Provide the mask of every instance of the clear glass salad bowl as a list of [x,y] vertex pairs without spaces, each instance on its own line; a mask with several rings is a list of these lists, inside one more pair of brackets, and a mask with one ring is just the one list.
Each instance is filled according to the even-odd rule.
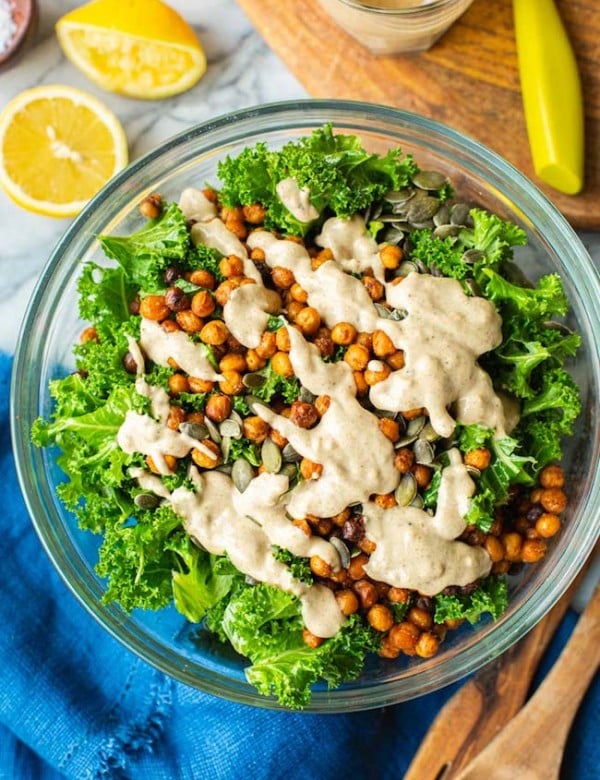
[[511,578],[509,608],[498,622],[485,621],[450,632],[438,655],[430,659],[370,660],[359,680],[332,691],[317,685],[308,711],[327,712],[358,710],[397,703],[440,688],[464,676],[501,654],[523,635],[560,599],[593,548],[600,524],[600,426],[597,412],[600,401],[600,280],[592,262],[575,233],[546,197],[513,167],[483,146],[443,125],[412,114],[380,106],[340,101],[303,101],[262,106],[221,117],[176,136],[120,173],[101,191],[73,223],[52,254],[33,295],[21,332],[12,385],[12,433],[20,482],[33,522],[46,551],[72,592],[107,630],[141,658],[186,684],[235,701],[263,707],[278,708],[277,701],[259,695],[244,679],[245,661],[172,609],[126,615],[118,606],[102,604],[104,585],[94,571],[99,540],[88,532],[81,532],[56,496],[56,487],[63,479],[54,451],[35,448],[30,442],[30,425],[40,415],[48,416],[52,406],[47,382],[72,370],[71,349],[83,327],[77,316],[76,284],[82,262],[103,258],[95,236],[102,233],[127,234],[142,224],[137,205],[148,194],[157,190],[168,200],[177,199],[183,187],[215,182],[218,161],[262,140],[275,148],[331,121],[336,131],[359,135],[367,149],[381,153],[396,146],[413,155],[420,166],[445,172],[462,198],[484,206],[526,229],[530,244],[515,255],[532,280],[546,272],[560,273],[572,307],[567,324],[580,332],[583,342],[573,369],[582,391],[583,411],[566,449],[567,490],[570,501],[564,526],[543,562],[527,567],[521,578]]

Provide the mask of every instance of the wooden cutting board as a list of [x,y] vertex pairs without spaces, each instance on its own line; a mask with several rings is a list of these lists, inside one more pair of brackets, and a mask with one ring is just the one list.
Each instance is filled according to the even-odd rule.
[[[431,50],[420,54],[391,57],[373,55],[337,26],[323,10],[317,0],[237,0],[251,21],[313,97],[355,99],[398,107],[444,122],[485,144],[510,161],[534,180],[576,228],[600,230],[600,0],[555,0],[573,44],[580,69],[586,112],[586,184],[583,192],[577,196],[564,195],[543,184],[533,172],[522,107],[510,0],[476,0],[464,15]],[[532,30],[532,35],[544,33]]]

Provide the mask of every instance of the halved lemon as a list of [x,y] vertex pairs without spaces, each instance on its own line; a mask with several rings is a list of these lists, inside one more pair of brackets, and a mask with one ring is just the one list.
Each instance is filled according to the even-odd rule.
[[206,60],[204,52],[192,29],[177,12],[159,0],[94,0],[62,16],[55,27],[64,54],[95,83],[105,89],[132,97],[151,99],[162,98],[177,94],[193,86],[206,71]]
[[12,200],[28,210],[48,216],[59,217],[75,216],[92,196],[119,170],[127,164],[127,141],[122,127],[115,115],[94,97],[81,90],[61,85],[49,85],[26,90],[9,102],[0,115],[0,184]]

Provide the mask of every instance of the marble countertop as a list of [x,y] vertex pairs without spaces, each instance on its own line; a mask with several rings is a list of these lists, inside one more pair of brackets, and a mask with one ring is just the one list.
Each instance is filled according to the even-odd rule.
[[[204,0],[200,3],[190,3],[185,0],[170,0],[170,4],[178,9],[194,27],[206,51],[209,66],[206,74],[192,90],[171,99],[160,101],[139,101],[106,93],[90,82],[63,57],[53,31],[56,20],[69,9],[80,4],[69,0],[43,0],[40,5],[40,21],[34,45],[17,65],[0,75],[0,107],[22,90],[41,84],[63,83],[85,89],[98,97],[115,112],[123,124],[129,141],[131,160],[135,159],[169,137],[195,124],[239,108],[275,101],[307,97],[307,93],[282,62],[273,54],[233,0]],[[0,350],[14,352],[21,320],[36,281],[56,242],[69,224],[69,220],[56,220],[29,213],[12,204],[5,194],[0,192],[0,322]],[[600,266],[600,233],[585,233],[582,238],[596,262]]]

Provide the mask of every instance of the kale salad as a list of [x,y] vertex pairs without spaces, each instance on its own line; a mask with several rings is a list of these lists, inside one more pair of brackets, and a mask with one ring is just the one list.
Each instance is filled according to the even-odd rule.
[[436,655],[448,633],[464,623],[499,618],[507,607],[509,578],[542,559],[563,522],[567,499],[560,444],[580,412],[579,389],[564,365],[577,351],[581,339],[559,322],[569,308],[560,278],[552,273],[531,284],[515,261],[513,249],[527,242],[523,229],[461,198],[443,172],[424,170],[399,148],[382,155],[368,153],[357,136],[337,134],[329,124],[275,151],[260,143],[218,163],[218,182],[193,182],[171,203],[155,192],[139,205],[147,223],[133,235],[98,237],[108,263],[85,263],[78,283],[80,316],[86,325],[74,350],[76,372],[52,382],[53,414],[34,423],[31,438],[40,447],[56,446],[64,478],[58,496],[84,530],[102,536],[96,571],[106,581],[105,599],[126,611],[174,606],[190,622],[200,624],[247,659],[247,682],[291,709],[306,706],[316,681],[334,687],[359,676],[369,653],[391,664]]

